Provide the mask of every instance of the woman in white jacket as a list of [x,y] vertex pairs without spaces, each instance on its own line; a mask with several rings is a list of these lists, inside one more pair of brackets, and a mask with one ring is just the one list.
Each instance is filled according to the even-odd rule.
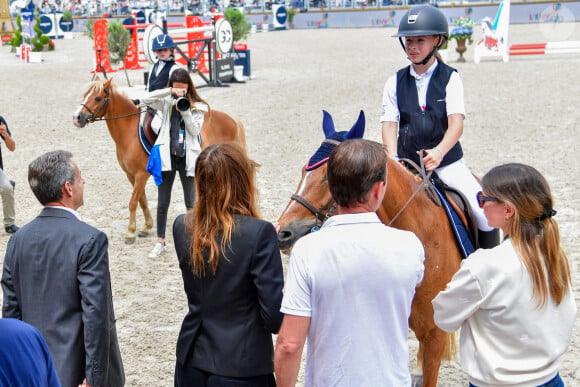
[[569,346],[577,309],[571,285],[570,264],[561,246],[558,225],[554,218],[553,200],[547,181],[535,168],[522,164],[512,163],[495,167],[486,174],[482,181],[483,192],[478,193],[477,198],[491,227],[500,228],[505,238],[500,245],[492,249],[479,249],[466,259],[447,287],[433,301],[436,324],[443,330],[451,332],[461,328],[460,339],[461,367],[468,377],[471,386],[509,386],[530,387],[543,386],[558,387],[564,385],[558,373],[562,356]]
[[184,200],[187,209],[192,209],[195,197],[194,176],[195,162],[201,151],[200,134],[205,112],[209,110],[209,105],[198,95],[188,71],[181,69],[177,69],[171,73],[167,88],[154,91],[142,99],[143,103],[161,112],[161,123],[158,136],[155,144],[158,148],[161,161],[162,179],[160,183],[156,181],[158,188],[157,227],[157,242],[148,257],[152,258],[159,257],[166,247],[165,236],[168,209],[171,199],[171,192],[176,173],[178,171],[184,194]]

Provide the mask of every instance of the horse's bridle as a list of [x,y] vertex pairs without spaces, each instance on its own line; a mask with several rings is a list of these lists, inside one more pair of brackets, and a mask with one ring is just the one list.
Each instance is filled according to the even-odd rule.
[[[317,223],[315,227],[319,228],[327,219],[333,216],[337,206],[333,198],[331,197],[328,202],[318,209],[311,203],[304,198],[297,194],[291,194],[291,200],[294,200],[299,203],[312,212],[317,220]],[[335,146],[341,143],[337,140],[331,139],[327,139],[322,142],[328,144]]]
[[141,109],[137,112],[119,116],[111,117],[97,117],[101,111],[106,112],[106,110],[110,101],[110,94],[108,89],[103,89],[106,95],[102,102],[94,113],[86,104],[82,103],[81,104],[90,114],[87,120],[90,124],[96,121],[110,120],[127,117],[135,115],[141,114]]
[[109,95],[109,91],[106,89],[104,89],[106,95],[102,102],[94,113],[86,104],[82,103],[81,104],[90,114],[90,115],[87,120],[90,123],[100,120],[104,120],[106,118],[97,118],[97,115],[102,111],[106,111],[106,109],[110,100]]
[[431,177],[433,170],[427,173],[424,165],[423,160],[424,151],[422,149],[420,152],[420,166],[410,159],[404,158],[399,159],[399,161],[403,161],[407,163],[416,169],[417,173],[421,176],[422,182],[415,190],[413,193],[393,218],[390,221],[386,226],[391,226],[392,223],[398,218],[411,202],[420,191],[423,188],[425,188],[427,195],[437,206],[442,206],[439,198],[435,192],[435,189],[431,181]]
[[[420,162],[421,166],[419,166],[410,159],[400,159],[413,166],[422,177],[422,182],[416,189],[406,202],[393,218],[390,221],[387,226],[390,226],[402,213],[422,188],[426,189],[428,195],[436,205],[441,206],[440,198],[434,193],[434,189],[430,179],[432,172],[433,171],[426,173],[423,161],[423,150],[420,151]],[[337,205],[332,198],[324,205],[318,209],[311,203],[302,197],[296,194],[292,194],[291,199],[296,201],[312,212],[318,221],[315,227],[319,227],[329,218],[334,215]],[[338,141],[327,139],[325,142],[335,145],[338,145]]]
[[327,203],[318,209],[311,203],[302,197],[296,194],[292,194],[291,199],[299,203],[312,212],[317,220],[316,226],[319,227],[329,218],[333,216],[337,206],[335,201],[331,198]]

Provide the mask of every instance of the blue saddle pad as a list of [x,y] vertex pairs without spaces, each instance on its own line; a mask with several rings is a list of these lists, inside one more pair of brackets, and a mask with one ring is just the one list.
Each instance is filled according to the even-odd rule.
[[448,202],[447,199],[436,186],[433,186],[437,194],[440,199],[448,217],[451,226],[455,236],[463,258],[465,258],[475,251],[475,249],[470,237],[468,231],[456,212]]
[[138,130],[138,137],[141,144],[143,148],[149,156],[151,154],[151,150],[153,146],[147,139],[144,133],[143,129],[141,125],[139,125]]

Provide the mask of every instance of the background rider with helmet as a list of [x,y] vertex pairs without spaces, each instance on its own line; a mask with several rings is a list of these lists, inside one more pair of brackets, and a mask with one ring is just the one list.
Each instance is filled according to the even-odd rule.
[[387,79],[384,89],[380,120],[382,124],[382,140],[392,158],[407,158],[419,163],[419,150],[424,149],[424,166],[429,171],[435,171],[441,180],[448,185],[462,192],[468,201],[477,223],[479,246],[483,248],[489,248],[499,244],[499,231],[489,226],[476,197],[481,187],[462,159],[463,153],[459,140],[463,132],[463,125],[465,114],[463,84],[457,71],[440,60],[437,55],[437,50],[445,44],[448,38],[448,24],[446,18],[440,10],[430,5],[420,5],[412,8],[403,17],[399,25],[397,36],[411,64],[392,75]]
[[[152,40],[152,49],[159,60],[154,64],[150,70],[146,87],[146,91],[150,92],[166,88],[168,84],[169,78],[172,72],[180,67],[175,62],[174,52],[175,44],[173,40],[169,35],[163,34],[159,34]],[[145,121],[151,121],[151,127],[156,135],[159,131],[162,120],[161,113],[149,107],[142,111],[141,124],[145,127]],[[131,99],[136,106],[142,105],[141,99]]]
[[152,49],[159,60],[153,65],[153,66],[149,74],[147,85],[147,91],[151,92],[160,89],[166,88],[170,74],[179,67],[175,62],[174,52],[175,44],[172,38],[168,35],[164,34],[159,34],[153,40],[152,45]]

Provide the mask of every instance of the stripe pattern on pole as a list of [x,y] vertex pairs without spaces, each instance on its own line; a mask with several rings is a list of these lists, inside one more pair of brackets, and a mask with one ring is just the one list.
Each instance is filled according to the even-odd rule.
[[558,54],[580,53],[580,41],[561,41],[559,42],[533,43],[529,44],[514,44],[509,47],[509,55],[535,55]]

